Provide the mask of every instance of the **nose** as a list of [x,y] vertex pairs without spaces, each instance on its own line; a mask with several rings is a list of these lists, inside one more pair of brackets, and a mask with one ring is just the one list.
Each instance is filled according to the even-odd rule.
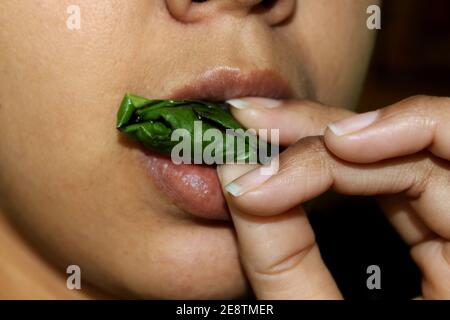
[[182,22],[196,22],[213,18],[218,15],[223,14],[231,14],[240,17],[251,15],[257,15],[269,25],[277,25],[289,18],[295,9],[296,0],[195,0],[166,0],[167,7],[172,16],[176,19]]

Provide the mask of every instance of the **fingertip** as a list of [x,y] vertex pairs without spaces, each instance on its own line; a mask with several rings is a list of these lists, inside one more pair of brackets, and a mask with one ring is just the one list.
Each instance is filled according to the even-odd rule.
[[327,130],[329,131],[336,136],[340,136],[344,135],[344,132],[341,131],[338,126],[337,127],[334,123],[330,123],[329,125],[328,123]]
[[272,197],[268,196],[265,191],[254,190],[246,193],[239,196],[231,196],[232,200],[233,206],[239,212],[255,216],[275,216],[280,214],[284,212],[291,207],[281,205],[274,201]]
[[[340,134],[339,128],[336,128],[333,124],[329,124],[324,134],[324,142],[326,147],[333,155],[342,160],[357,163],[369,163],[381,160],[382,152],[378,151],[378,144],[370,141],[359,135],[352,135]],[[338,134],[335,134],[337,130]]]
[[243,194],[244,193],[243,190],[238,184],[231,182],[224,187],[227,192],[236,197],[237,197]]
[[226,103],[227,103],[234,108],[239,110],[240,109],[246,109],[251,106],[249,104],[249,103],[243,99],[230,99],[232,100],[227,100]]
[[221,165],[217,165],[217,173],[222,186],[224,188],[238,178],[242,176],[246,173],[254,169],[257,165],[243,164],[225,164]]
[[273,99],[261,97],[243,97],[245,98],[233,99],[227,100],[226,102],[232,106],[238,109],[256,108],[271,109],[277,108],[281,106],[283,102],[280,100]]
[[328,124],[328,127],[334,135],[341,136],[348,135],[357,133],[367,128],[376,123],[380,116],[379,110],[374,110],[376,111],[372,111],[360,114],[353,115],[338,121]]

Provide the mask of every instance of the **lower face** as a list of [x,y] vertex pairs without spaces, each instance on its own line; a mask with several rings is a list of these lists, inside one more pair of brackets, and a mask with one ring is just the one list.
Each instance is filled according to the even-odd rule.
[[[366,8],[374,1],[316,0],[298,1],[289,19],[278,25],[269,25],[256,14],[243,15],[232,11],[210,11],[196,21],[187,23],[175,18],[162,0],[98,1],[80,0],[81,29],[71,30],[66,27],[68,1],[5,0],[0,3],[0,134],[0,209],[59,266],[78,264],[92,285],[114,295],[145,298],[237,298],[248,294],[249,288],[239,262],[238,251],[232,223],[223,219],[208,219],[202,211],[218,210],[223,200],[214,171],[195,174],[196,169],[186,168],[191,176],[204,182],[204,188],[180,183],[173,176],[163,175],[163,166],[133,143],[118,134],[114,126],[117,108],[124,93],[129,92],[152,98],[180,96],[220,100],[241,95],[257,94],[271,97],[313,99],[329,105],[351,107],[355,104],[369,59],[374,34],[366,28]],[[291,88],[288,94],[282,93],[276,80]],[[267,81],[272,84],[255,88],[252,84]],[[183,179],[187,176],[180,171],[173,171]]]

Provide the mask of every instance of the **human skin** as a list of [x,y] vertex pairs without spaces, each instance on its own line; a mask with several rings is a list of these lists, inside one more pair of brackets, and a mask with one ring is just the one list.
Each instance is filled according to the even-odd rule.
[[[66,26],[67,8],[74,1],[28,0],[5,0],[0,2],[0,188],[1,230],[6,230],[0,244],[0,283],[6,283],[0,290],[0,297],[60,298],[65,297],[96,297],[99,291],[108,296],[148,298],[237,298],[247,295],[250,288],[240,262],[233,224],[198,220],[185,214],[161,194],[144,173],[137,160],[140,151],[123,143],[114,127],[117,108],[124,93],[131,92],[148,97],[166,97],[201,73],[216,67],[232,68],[244,72],[271,69],[281,74],[294,89],[294,98],[312,99],[326,105],[350,108],[355,106],[367,67],[375,33],[366,28],[366,8],[375,1],[317,0],[297,1],[297,6],[289,6],[289,0],[279,1],[264,13],[252,11],[261,1],[214,0],[199,4],[183,0],[76,1],[81,9],[81,30],[69,30]],[[68,292],[65,286],[65,267],[76,263],[82,270],[83,288],[80,293]]]
[[[414,96],[389,106],[365,113],[345,116],[337,121],[330,122],[329,117],[338,117],[344,110],[304,101],[276,101],[259,98],[244,98],[232,101],[240,108],[233,109],[233,114],[243,123],[251,122],[257,128],[280,127],[280,144],[287,146],[286,150],[273,160],[279,166],[269,174],[257,167],[228,164],[219,167],[219,175],[222,181],[239,242],[241,260],[256,296],[260,299],[342,299],[341,293],[320,255],[313,231],[301,204],[330,189],[346,195],[376,196],[386,216],[410,249],[411,256],[422,272],[422,291],[420,299],[450,299],[450,239],[449,190],[450,168],[449,97]],[[259,241],[264,237],[272,240],[264,242]]]

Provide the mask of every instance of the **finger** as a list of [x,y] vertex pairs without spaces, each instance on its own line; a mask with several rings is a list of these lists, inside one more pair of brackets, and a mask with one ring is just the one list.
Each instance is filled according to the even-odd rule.
[[450,159],[450,111],[450,98],[442,98],[421,96],[407,99],[391,106],[378,110],[358,115],[330,124],[325,134],[325,141],[328,148],[337,156],[347,161],[363,163],[375,162],[381,160],[415,153],[428,148],[432,153],[441,158]]
[[[226,101],[235,108],[230,109],[234,117],[245,127],[255,129],[275,129],[279,130],[280,145],[287,146],[306,136],[318,135],[322,135],[329,123],[352,115],[353,113],[345,109],[333,107],[325,106],[315,102],[307,100],[275,100],[263,98],[249,97],[251,98],[234,99]],[[270,134],[268,138],[270,142]]]
[[450,299],[450,242],[439,238],[423,242],[411,249],[411,255],[423,274],[422,287],[423,299]]
[[384,212],[387,218],[402,238],[410,247],[433,238],[437,235],[429,229],[420,218],[415,210],[411,206],[408,200],[402,195],[387,195],[378,197],[378,201]]
[[374,195],[404,193],[409,199],[412,206],[417,212],[428,227],[443,237],[450,238],[450,204],[447,200],[450,196],[450,189],[448,183],[450,176],[450,167],[447,162],[431,156],[427,153],[422,153],[400,158],[383,161],[375,164],[354,164],[346,162],[335,157],[327,150],[321,137],[309,137],[299,141],[280,155],[278,171],[274,174],[270,175],[263,171],[267,166],[260,167],[233,181],[224,188],[235,197],[234,203],[239,209],[259,215],[274,215],[285,211],[326,191],[331,188],[341,193],[355,195]]
[[[342,298],[336,284],[321,257],[312,229],[304,212],[301,208],[291,209],[279,215],[270,217],[261,217],[247,214],[235,208],[232,197],[226,196],[230,211],[237,235],[242,263],[255,294],[258,299],[338,299]],[[218,168],[218,174],[223,184],[227,184],[237,176],[248,170],[248,166],[242,165],[225,165]]]

